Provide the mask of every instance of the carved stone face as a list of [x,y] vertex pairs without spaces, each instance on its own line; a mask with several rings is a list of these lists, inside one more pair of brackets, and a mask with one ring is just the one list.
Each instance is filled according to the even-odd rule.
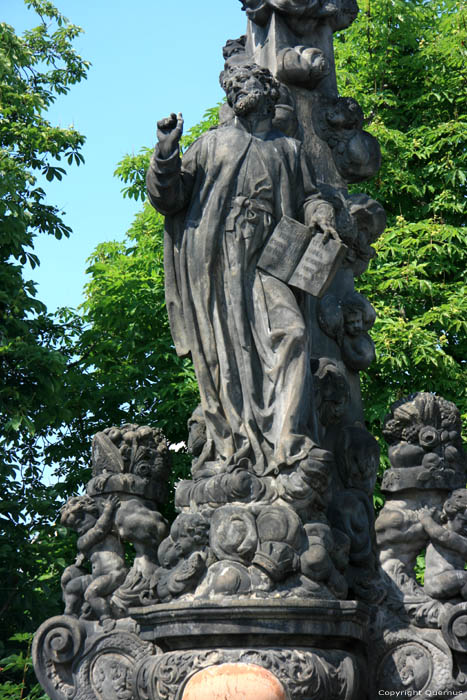
[[343,418],[348,401],[347,395],[342,395],[337,392],[333,392],[328,395],[326,393],[323,398],[320,414],[320,419],[323,424],[326,425],[339,422]]
[[228,102],[232,107],[237,116],[244,116],[254,111],[261,110],[262,103],[265,102],[267,91],[260,79],[255,76],[249,71],[237,71],[230,77],[226,86],[226,93]]
[[74,521],[73,525],[69,525],[80,535],[86,533],[96,522],[96,518],[91,514],[87,512],[82,511],[74,514]]
[[414,645],[407,646],[399,656],[398,663],[398,670],[403,686],[416,690],[420,690],[425,684],[429,668],[427,664],[426,654]]
[[344,324],[345,330],[347,334],[353,337],[358,335],[363,332],[363,315],[361,310],[356,309],[354,310],[350,310],[345,313]]
[[465,536],[467,535],[467,512],[457,512],[450,520],[450,529],[460,535]]
[[185,528],[181,528],[177,539],[175,543],[175,550],[177,554],[181,557],[190,553],[195,549],[195,542],[192,534]]
[[96,522],[98,515],[97,507],[88,501],[87,496],[81,498],[79,497],[70,499],[66,505],[62,512],[61,523],[81,535],[87,532]]
[[99,697],[103,700],[129,700],[132,696],[132,691],[130,682],[131,670],[129,662],[125,657],[115,654],[104,654],[97,659],[92,672],[92,683],[97,691]]

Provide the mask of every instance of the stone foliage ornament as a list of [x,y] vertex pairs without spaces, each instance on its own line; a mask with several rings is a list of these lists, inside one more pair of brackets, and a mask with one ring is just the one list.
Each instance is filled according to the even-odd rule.
[[[355,281],[376,254],[372,246],[385,227],[384,209],[368,195],[348,192],[348,185],[373,177],[380,165],[379,145],[364,128],[364,115],[356,100],[338,95],[332,44],[333,33],[350,25],[358,13],[354,0],[241,0],[247,19],[246,34],[225,44],[220,82],[227,96],[217,126],[202,135],[181,155],[182,113],[159,119],[156,145],[147,174],[148,200],[165,217],[164,260],[167,310],[176,352],[192,359],[201,398],[188,423],[187,447],[193,458],[190,477],[177,482],[175,493],[176,518],[170,527],[160,512],[169,492],[170,461],[167,443],[158,428],[128,424],[103,430],[93,438],[92,477],[83,496],[73,498],[62,508],[62,523],[77,532],[77,558],[61,577],[66,614],[45,623],[36,636],[34,655],[38,676],[52,699],[189,700],[201,696],[212,675],[249,673],[273,680],[275,689],[289,700],[371,700],[392,684],[412,692],[463,686],[467,588],[463,564],[467,547],[465,527],[465,467],[455,406],[426,393],[398,402],[384,426],[392,466],[382,480],[387,501],[375,525],[371,499],[379,463],[379,444],[365,429],[358,374],[373,362],[375,350],[370,334],[376,315],[371,303],[355,290]],[[413,570],[418,555],[426,548],[425,588],[418,583]]]

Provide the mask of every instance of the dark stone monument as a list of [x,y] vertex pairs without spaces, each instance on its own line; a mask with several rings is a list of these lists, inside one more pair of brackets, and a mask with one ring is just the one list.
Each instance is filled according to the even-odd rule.
[[[43,623],[34,640],[36,674],[52,700],[193,700],[201,698],[371,700],[394,690],[428,697],[436,691],[462,692],[467,685],[467,573],[467,490],[458,411],[451,403],[426,393],[395,404],[385,426],[392,466],[383,479],[387,502],[375,524],[372,497],[379,461],[379,444],[365,429],[358,374],[375,359],[369,332],[375,320],[374,308],[353,286],[375,252],[371,245],[385,228],[385,210],[366,194],[348,194],[347,185],[372,177],[381,165],[378,142],[363,129],[363,113],[355,100],[337,94],[332,45],[332,32],[346,28],[357,16],[356,0],[241,0],[248,20],[247,35],[226,43],[221,83],[227,98],[217,127],[200,136],[181,158],[179,148],[184,119],[174,114],[158,122],[158,142],[146,177],[150,202],[166,217],[165,270],[167,307],[177,353],[192,356],[202,400],[189,421],[188,447],[193,456],[191,479],[177,483],[175,504],[178,514],[170,529],[158,509],[166,498],[170,459],[165,439],[158,429],[128,425],[99,432],[93,442],[93,474],[85,496],[71,499],[62,510],[62,523],[78,532],[78,557],[61,578],[66,614]],[[425,587],[414,579],[415,558],[426,548]],[[125,562],[125,542],[134,546],[135,558],[130,569]]]

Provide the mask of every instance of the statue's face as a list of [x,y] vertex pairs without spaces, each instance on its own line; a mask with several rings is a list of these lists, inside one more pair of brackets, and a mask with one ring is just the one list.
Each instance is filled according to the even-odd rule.
[[323,401],[321,414],[321,419],[324,424],[329,424],[339,422],[344,415],[347,403],[347,396],[341,395],[337,392],[323,396]]
[[194,543],[192,535],[188,532],[186,528],[181,526],[179,530],[178,534],[174,542],[174,547],[176,552],[179,557],[182,557],[192,551],[193,545]]
[[66,526],[74,530],[80,535],[86,533],[96,522],[96,517],[81,507],[72,508],[67,515]]
[[360,334],[363,330],[363,314],[358,310],[350,311],[346,313],[344,322],[345,326],[345,330],[348,335],[354,337]]
[[399,671],[402,683],[405,687],[410,686],[411,688],[418,689],[422,688],[426,681],[427,669],[427,661],[424,653],[413,646],[406,651],[401,660]]
[[460,535],[465,536],[467,535],[467,512],[457,512],[451,521],[451,530],[455,532]]
[[252,112],[260,110],[266,99],[267,93],[267,88],[262,84],[261,80],[248,71],[237,71],[230,76],[226,87],[226,91],[228,102],[232,107],[237,116],[244,116]]

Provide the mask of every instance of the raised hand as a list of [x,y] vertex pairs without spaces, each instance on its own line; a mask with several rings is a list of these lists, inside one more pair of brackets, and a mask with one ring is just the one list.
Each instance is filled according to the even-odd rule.
[[183,130],[184,121],[181,113],[177,114],[173,113],[170,116],[161,120],[157,124],[158,150],[158,156],[163,159],[169,158],[174,152],[178,146]]
[[104,509],[107,511],[113,511],[119,508],[120,504],[120,500],[118,496],[114,494],[107,497],[104,503]]

